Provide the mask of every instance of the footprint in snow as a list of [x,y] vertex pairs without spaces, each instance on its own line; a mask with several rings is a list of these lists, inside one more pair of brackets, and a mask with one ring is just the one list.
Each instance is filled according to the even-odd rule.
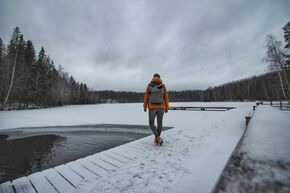
[[184,148],[182,151],[182,154],[185,155],[189,152],[189,149],[188,148]]
[[142,178],[139,174],[135,174],[133,177],[133,178],[137,178],[142,179]]
[[163,193],[167,193],[171,192],[171,189],[169,187],[165,187],[163,190]]

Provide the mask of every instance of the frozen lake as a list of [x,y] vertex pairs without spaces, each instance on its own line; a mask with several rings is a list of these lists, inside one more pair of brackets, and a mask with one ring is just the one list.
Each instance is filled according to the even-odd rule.
[[[7,129],[25,127],[59,126],[83,125],[92,124],[114,124],[137,125],[148,125],[148,114],[143,112],[143,103],[131,103],[129,104],[107,104],[85,105],[73,105],[43,109],[24,110],[14,111],[0,111],[0,129]],[[188,117],[192,120],[199,120],[202,118],[218,114],[223,112],[202,112],[198,111],[194,112],[170,111],[170,113],[164,115],[164,125],[169,126],[175,126],[177,121]],[[248,108],[255,104],[254,102],[189,102],[185,103],[170,103],[170,106],[199,106],[233,107]]]

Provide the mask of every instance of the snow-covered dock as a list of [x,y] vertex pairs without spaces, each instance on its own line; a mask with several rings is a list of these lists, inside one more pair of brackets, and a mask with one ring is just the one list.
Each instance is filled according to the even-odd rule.
[[[195,112],[171,111],[165,115],[164,125],[175,127],[173,129],[163,132],[164,143],[162,147],[153,145],[153,136],[147,137],[74,161],[46,170],[29,175],[0,185],[0,193],[13,192],[64,193],[77,192],[81,193],[92,192],[194,192],[211,192],[218,180],[232,152],[243,134],[245,127],[245,117],[252,109],[253,103],[224,103],[224,105],[238,107],[229,111],[217,112]],[[0,119],[7,118],[0,124],[0,129],[7,129],[22,126],[47,126],[52,124],[59,125],[68,125],[90,123],[147,124],[147,114],[143,113],[141,104],[115,104],[109,105],[75,106],[29,111],[23,116],[19,112],[0,112]],[[9,123],[8,117],[13,117],[13,122]],[[67,111],[64,116],[59,115]],[[34,122],[31,120],[43,120]]]
[[274,193],[272,192],[286,193],[290,192],[290,130],[290,112],[285,110],[285,108],[274,109],[275,107],[268,105],[259,105],[255,113],[254,118],[250,123],[239,146],[235,150],[221,178],[216,190],[214,193],[224,193],[247,192],[253,192]]

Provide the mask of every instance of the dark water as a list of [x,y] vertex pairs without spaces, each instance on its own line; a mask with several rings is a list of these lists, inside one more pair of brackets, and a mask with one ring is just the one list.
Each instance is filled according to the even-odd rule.
[[61,131],[48,128],[41,128],[33,129],[29,128],[21,129],[0,134],[0,183],[7,181],[49,168],[62,164],[117,146],[146,136],[151,134],[147,127],[141,128],[140,132],[132,132],[124,131],[119,128],[112,129],[112,127],[102,129],[104,130],[108,129],[108,131],[100,131],[96,130],[90,131],[87,130],[83,131],[82,128],[77,129],[75,126],[72,131],[70,127],[67,132],[65,127],[61,127]]

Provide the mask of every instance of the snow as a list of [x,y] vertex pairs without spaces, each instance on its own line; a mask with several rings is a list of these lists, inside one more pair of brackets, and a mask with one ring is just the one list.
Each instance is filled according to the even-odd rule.
[[29,182],[29,179],[26,177],[21,177],[23,178],[19,178],[13,181],[13,184],[15,188],[16,192],[27,192],[36,193],[36,192],[33,187]]
[[68,179],[69,182],[73,184],[72,185],[76,186],[81,183],[81,182],[83,178],[71,170],[68,166],[64,165],[60,165],[60,166],[55,167],[55,170],[60,173],[67,179]]
[[263,160],[276,161],[281,160],[285,161],[290,162],[290,121],[290,113],[286,111],[281,111],[267,105],[262,105],[258,107],[253,119],[247,131],[247,135],[244,140],[241,151],[246,152],[250,158],[257,160]]
[[48,170],[44,170],[43,173],[47,179],[51,182],[58,191],[60,193],[65,193],[72,192],[74,191],[74,187],[57,172],[53,169],[46,169]]
[[[0,111],[0,129],[7,129],[23,127],[57,126],[85,125],[92,124],[121,124],[144,125],[148,125],[147,114],[143,112],[143,104],[139,103],[132,103],[130,104],[108,104],[86,105],[72,105],[43,109],[22,110],[10,111]],[[183,112],[171,111],[165,118],[164,123],[167,125],[174,126],[176,117],[179,120],[183,118],[178,115],[189,117],[193,117],[190,115],[195,113],[195,117],[200,118],[200,115],[204,116],[207,112]],[[170,103],[171,106],[225,106],[245,106],[254,105],[254,103],[207,103],[194,102],[190,103]]]
[[[128,144],[122,145],[120,153],[125,152],[132,152],[134,155],[134,160],[130,161],[116,169],[109,172],[100,178],[92,178],[84,180],[77,186],[76,192],[83,193],[104,192],[136,192],[140,193],[159,192],[211,192],[218,180],[232,152],[236,146],[245,129],[245,117],[251,110],[254,103],[170,103],[171,106],[230,106],[238,107],[230,111],[218,112],[194,111],[169,111],[164,117],[164,126],[170,126],[175,128],[163,132],[164,143],[162,147],[153,145],[153,136],[146,137]],[[45,109],[24,111],[12,111],[0,112],[0,129],[10,129],[20,127],[29,127],[67,125],[98,124],[115,124],[148,125],[148,114],[144,113],[141,102],[133,104],[117,104],[83,105],[69,106]],[[134,151],[131,145],[136,147]],[[108,152],[113,151],[113,149],[105,151]]]
[[[0,111],[0,129],[6,129],[24,127],[54,126],[68,126],[73,125],[96,124],[100,124],[107,123],[112,124],[116,123],[123,124],[135,124],[141,125],[147,124],[146,120],[146,114],[143,113],[142,104],[102,104],[98,105],[75,105],[43,109],[24,110],[14,111]],[[130,116],[135,115],[133,119],[129,119]]]
[[52,185],[51,187],[51,185],[43,175],[42,173],[38,172],[36,173],[35,173],[29,176],[29,180],[33,183],[34,187],[37,191],[37,192],[48,193],[58,193]]

